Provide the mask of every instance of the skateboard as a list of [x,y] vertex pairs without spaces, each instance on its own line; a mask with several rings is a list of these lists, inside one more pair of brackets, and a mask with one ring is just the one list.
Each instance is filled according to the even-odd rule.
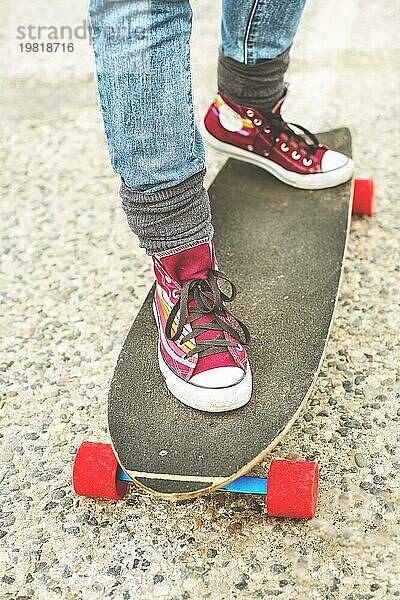
[[[337,300],[352,212],[372,215],[373,180],[354,180],[334,188],[310,191],[289,187],[255,166],[229,158],[209,189],[219,266],[232,280],[241,282],[234,312],[250,327],[252,338],[247,350],[253,374],[252,399],[243,407],[226,413],[207,413],[187,407],[170,394],[159,370],[157,358],[158,333],[152,310],[153,285],[123,343],[110,386],[108,404],[108,421],[111,444],[84,442],[77,452],[73,475],[74,491],[83,496],[116,499],[122,498],[130,482],[161,499],[182,500],[210,493],[218,489],[233,492],[266,494],[266,512],[273,516],[311,518],[315,515],[318,483],[318,466],[316,462],[283,460],[272,461],[267,478],[251,477],[246,474],[267,456],[289,431],[310,395],[323,359]],[[318,136],[330,147],[351,155],[351,135],[347,129],[337,129]]]

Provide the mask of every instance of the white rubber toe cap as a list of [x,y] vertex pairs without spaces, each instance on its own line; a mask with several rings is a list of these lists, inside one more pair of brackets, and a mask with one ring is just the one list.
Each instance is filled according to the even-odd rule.
[[194,376],[188,381],[183,380],[171,370],[162,357],[160,345],[158,351],[158,359],[161,372],[165,379],[168,388],[175,397],[184,404],[192,408],[208,412],[223,412],[232,410],[242,407],[251,399],[252,389],[252,375],[249,363],[245,372],[240,367],[220,367],[202,372]]
[[345,155],[339,152],[331,150],[328,150],[323,154],[321,164],[321,168],[324,173],[343,168],[348,164],[349,158]]
[[198,386],[214,389],[219,388],[225,388],[236,384],[244,377],[244,372],[241,368],[234,366],[228,366],[226,367],[218,367],[204,371],[193,376],[190,380],[191,383]]

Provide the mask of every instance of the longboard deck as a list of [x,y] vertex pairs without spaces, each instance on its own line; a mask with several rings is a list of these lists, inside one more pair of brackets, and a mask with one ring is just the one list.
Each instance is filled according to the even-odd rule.
[[[285,185],[257,167],[230,158],[209,188],[219,266],[236,284],[239,292],[232,310],[249,326],[252,336],[248,352],[253,374],[253,391],[251,400],[245,407],[226,413],[206,413],[184,406],[169,393],[158,367],[157,354],[158,333],[151,307],[152,287],[124,342],[110,386],[108,409],[109,428],[113,446],[121,466],[143,488],[156,494],[175,499],[193,496],[213,490],[247,471],[266,456],[290,428],[310,393],[322,361],[337,298],[349,225],[352,181],[332,189],[314,191],[300,190]],[[351,154],[351,137],[348,129],[338,129],[318,136],[321,141],[340,151]]]

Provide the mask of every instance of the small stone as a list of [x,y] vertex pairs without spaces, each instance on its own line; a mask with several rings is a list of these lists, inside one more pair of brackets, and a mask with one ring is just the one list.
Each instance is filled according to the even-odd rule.
[[274,563],[270,568],[271,571],[275,573],[281,573],[285,571],[286,569],[284,565],[278,563]]
[[244,579],[243,578],[240,582],[235,585],[236,588],[242,590],[247,588],[248,586],[247,581]]
[[62,575],[64,578],[68,578],[72,576],[72,569],[67,565],[66,565],[63,571]]
[[[261,505],[257,500],[253,499],[251,499],[250,504],[250,508],[252,512],[259,514],[263,514],[264,512],[264,505]],[[265,500],[264,503],[265,505]]]
[[366,457],[361,453],[356,452],[354,456],[354,460],[356,464],[359,468],[364,468],[368,466],[368,461]]
[[73,504],[73,499],[69,497],[65,497],[60,500],[60,503],[64,508],[68,508],[72,506]]
[[238,521],[235,521],[229,524],[227,529],[230,534],[234,534],[239,533],[242,531],[242,523]]
[[307,455],[305,458],[306,461],[315,461],[315,459],[319,456],[319,452],[316,451],[312,453]]
[[379,584],[373,583],[370,587],[371,591],[376,591],[380,588]]
[[348,428],[344,427],[338,428],[338,433],[343,437],[344,437],[348,436],[349,432]]
[[44,573],[48,572],[49,570],[49,566],[47,562],[43,561],[38,563],[35,569],[35,572]]
[[304,432],[308,434],[312,435],[318,432],[316,428],[311,426],[308,426],[304,428]]
[[94,526],[98,526],[98,521],[96,517],[85,514],[84,517],[84,521],[89,525]]
[[154,584],[157,584],[163,581],[164,580],[164,576],[159,574],[155,574],[157,575],[154,575],[153,580]]
[[55,489],[51,494],[52,498],[56,499],[60,499],[64,497],[66,494],[66,492],[64,490],[60,489]]
[[322,410],[317,413],[317,416],[323,417],[327,417],[329,416],[329,412],[326,410]]
[[379,475],[375,475],[373,478],[373,482],[377,484],[381,484],[384,483],[384,479],[383,477]]
[[5,575],[1,578],[2,583],[10,584],[14,583],[15,579],[15,578]]
[[377,389],[370,385],[367,384],[363,386],[363,393],[365,398],[370,400],[375,398],[378,396],[379,392]]
[[116,577],[120,575],[121,571],[121,566],[119,565],[114,565],[107,570],[107,575],[114,576]]
[[364,481],[365,482],[361,482],[359,487],[364,490],[369,490],[372,486],[372,484],[373,483]]

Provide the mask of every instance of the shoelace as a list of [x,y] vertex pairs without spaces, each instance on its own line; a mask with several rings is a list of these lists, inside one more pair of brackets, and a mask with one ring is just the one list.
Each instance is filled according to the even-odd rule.
[[[236,296],[236,286],[220,271],[211,269],[207,279],[192,279],[183,286],[180,297],[168,317],[165,328],[165,336],[172,341],[178,341],[186,324],[191,326],[191,331],[182,337],[180,341],[181,345],[190,340],[195,340],[195,347],[185,354],[185,358],[189,358],[195,354],[204,357],[226,351],[228,347],[237,347],[239,343],[246,345],[250,340],[250,334],[247,326],[225,308],[224,303],[232,302]],[[209,330],[216,330],[222,333],[214,338],[207,340],[196,340],[198,335]],[[224,280],[230,285],[230,294],[228,295],[219,288],[217,278]],[[240,332],[225,321],[220,317],[228,317],[235,320],[243,334],[243,339]],[[208,314],[213,317],[211,322],[191,325],[196,320]],[[178,312],[180,312],[175,334],[172,329],[174,320]],[[224,338],[223,331],[230,334],[236,341],[229,341]],[[193,299],[196,305],[189,308],[189,303]]]
[[[263,133],[268,133],[267,129],[272,133],[273,139],[273,147],[277,142],[282,131],[288,136],[288,146],[292,140],[296,145],[295,151],[300,150],[304,150],[308,161],[320,145],[318,138],[305,128],[297,124],[285,122],[280,115],[277,115],[272,113],[266,117],[266,121],[262,130]],[[302,133],[302,134],[295,132],[292,127],[299,129]],[[307,139],[311,140],[310,144]]]

